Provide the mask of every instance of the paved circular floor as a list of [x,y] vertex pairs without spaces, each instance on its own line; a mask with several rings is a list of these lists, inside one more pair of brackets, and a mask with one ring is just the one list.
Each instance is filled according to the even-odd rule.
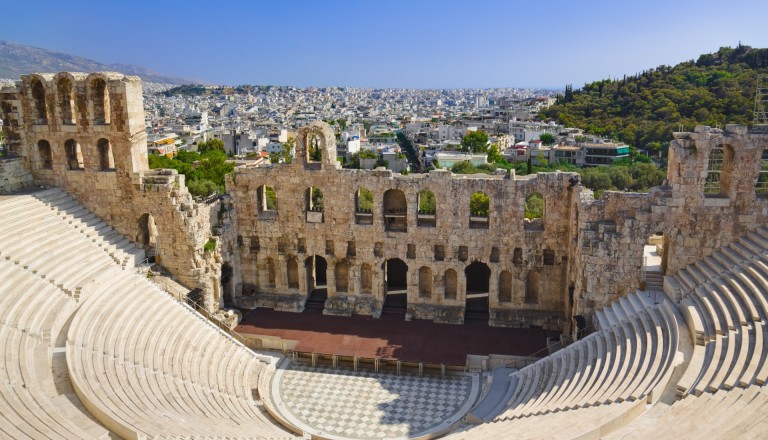
[[411,374],[375,373],[371,371],[354,371],[344,368],[316,367],[287,361],[278,368],[273,379],[271,390],[274,402],[283,417],[306,432],[327,438],[358,439],[408,438],[444,430],[464,416],[476,399],[479,388],[478,375],[468,374],[420,377]]

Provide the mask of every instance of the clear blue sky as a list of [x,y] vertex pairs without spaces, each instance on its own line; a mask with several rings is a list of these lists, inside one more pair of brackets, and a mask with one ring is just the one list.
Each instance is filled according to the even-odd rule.
[[372,87],[450,88],[457,87],[538,87],[561,88],[568,82],[577,87],[588,81],[634,73],[661,64],[673,64],[741,42],[754,47],[768,47],[768,0],[575,1],[571,0],[531,1],[421,1],[417,0],[357,1],[157,1],[10,1],[0,7],[0,39],[61,51],[102,62],[136,64],[167,74],[222,84],[329,85]]

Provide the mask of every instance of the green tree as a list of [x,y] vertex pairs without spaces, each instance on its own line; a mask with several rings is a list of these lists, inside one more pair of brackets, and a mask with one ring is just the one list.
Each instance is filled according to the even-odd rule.
[[426,214],[431,215],[435,214],[436,210],[436,199],[434,193],[428,190],[421,190],[418,195],[418,199],[419,203],[418,210],[420,214]]
[[366,188],[361,188],[358,192],[358,209],[363,212],[372,212],[373,206],[373,196],[371,191]]
[[266,208],[269,210],[277,210],[277,200],[275,192],[273,188],[269,186],[265,186],[265,192]]
[[217,151],[225,152],[225,146],[223,140],[217,138],[213,138],[209,140],[202,142],[198,144],[198,151],[201,155],[206,153],[210,151],[219,150]]
[[487,161],[490,163],[500,163],[505,160],[500,152],[497,144],[492,144],[487,151]]
[[471,196],[470,203],[470,212],[472,216],[487,217],[489,212],[489,196],[484,193],[480,192],[476,192]]
[[323,192],[318,188],[312,186],[311,197],[311,201],[312,201],[311,205],[314,211],[323,211],[324,209]]
[[472,131],[466,134],[463,138],[461,142],[460,147],[462,151],[474,153],[486,153],[488,146],[488,136],[485,132],[477,130],[479,131]]
[[544,146],[550,146],[554,144],[555,142],[555,138],[553,134],[545,132],[540,135],[539,138]]
[[544,205],[544,200],[541,194],[536,192],[528,196],[525,201],[524,214],[526,219],[535,219],[543,217]]

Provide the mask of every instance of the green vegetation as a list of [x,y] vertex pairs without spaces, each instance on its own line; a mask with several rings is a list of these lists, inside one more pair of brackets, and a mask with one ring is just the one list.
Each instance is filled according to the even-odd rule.
[[461,142],[460,147],[461,151],[475,153],[485,153],[488,148],[488,136],[485,132],[481,131],[471,131],[464,136]]
[[270,163],[275,164],[280,163],[291,164],[293,157],[291,153],[295,145],[295,140],[293,137],[289,137],[287,142],[282,143],[283,150],[279,153],[270,153],[269,155]]
[[691,60],[672,67],[663,65],[622,79],[596,81],[574,91],[571,85],[566,87],[565,94],[558,96],[557,103],[541,112],[544,118],[557,119],[562,125],[579,127],[592,134],[611,137],[638,147],[657,151],[665,149],[673,131],[693,129],[695,125],[722,126],[729,123],[746,125],[752,123],[756,80],[759,73],[768,73],[768,49],[756,49],[740,45],[735,48],[725,47],[712,54],[701,55],[696,61]]
[[273,188],[269,186],[265,186],[264,188],[266,204],[266,210],[277,210],[277,200],[275,192]]
[[209,238],[209,240],[205,243],[204,247],[204,251],[207,252],[211,252],[215,250],[216,248],[216,240],[213,238]]
[[357,199],[358,207],[358,212],[372,212],[373,208],[373,196],[371,191],[365,188],[361,188],[358,192],[358,201]]
[[184,96],[198,96],[203,95],[207,92],[205,87],[201,85],[181,85],[159,93],[167,97],[175,96],[179,95]]
[[418,210],[419,214],[434,215],[436,211],[436,199],[434,193],[428,190],[421,190],[418,195]]
[[472,162],[468,161],[461,161],[457,162],[452,166],[451,171],[456,174],[490,174],[494,172],[497,168],[497,166],[493,164],[483,164],[475,166]]
[[322,150],[319,145],[319,140],[316,135],[312,134],[307,138],[308,146],[308,150],[309,160],[312,161],[318,162],[322,160]]
[[186,185],[192,195],[198,197],[203,197],[224,192],[224,176],[232,172],[235,164],[229,163],[223,149],[207,148],[203,154],[181,150],[173,159],[163,155],[149,155],[149,165],[151,169],[162,168],[174,169],[185,176]]
[[536,192],[528,196],[525,201],[524,214],[526,219],[535,219],[543,217],[544,204],[544,200],[541,194]]
[[474,192],[470,199],[470,212],[472,216],[483,217],[487,217],[489,212],[489,196],[484,193],[480,192]]
[[549,133],[542,133],[539,137],[539,138],[544,146],[550,146],[554,144],[555,142],[555,138],[553,134]]
[[312,186],[311,195],[311,206],[313,211],[323,212],[324,208],[323,195],[322,191],[318,188]]

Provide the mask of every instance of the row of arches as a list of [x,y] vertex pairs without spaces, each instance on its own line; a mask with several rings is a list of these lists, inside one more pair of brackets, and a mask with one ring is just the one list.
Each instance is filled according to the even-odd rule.
[[[66,76],[62,76],[55,80],[54,86],[55,90],[55,104],[49,102],[46,87],[38,76],[31,79],[29,92],[32,99],[32,113],[34,125],[47,125],[51,117],[58,117],[61,125],[77,125],[79,119],[87,119],[86,107],[81,112],[77,112],[77,101],[73,80]],[[92,119],[94,125],[110,125],[111,114],[109,90],[106,82],[103,78],[97,77],[87,81],[87,99],[92,104],[90,108]]]
[[[714,197],[726,195],[729,190],[729,184],[734,164],[733,160],[734,156],[734,149],[729,145],[716,145],[711,149],[707,158],[707,168],[705,181],[703,190],[705,197]],[[755,177],[755,192],[758,197],[768,197],[768,149],[761,151],[758,171]]]
[[[407,232],[409,208],[405,193],[398,189],[390,189],[384,192],[381,210],[386,231]],[[418,192],[416,206],[417,226],[424,227],[435,227],[437,223],[437,201],[434,193],[427,188]],[[470,228],[487,228],[490,215],[490,197],[482,191],[476,191],[471,195],[468,205],[469,210]],[[371,225],[376,211],[373,200],[373,192],[367,188],[361,187],[355,193],[355,219],[357,224]],[[263,185],[257,188],[257,206],[260,213],[276,211],[278,206],[276,193],[274,187]],[[306,212],[323,212],[325,207],[322,189],[312,186],[307,189],[304,196]],[[544,198],[540,193],[535,192],[526,197],[525,208],[526,218],[542,218],[544,213]]]
[[[66,168],[70,170],[85,170],[84,152],[79,142],[74,139],[69,139],[64,142],[64,160],[66,164]],[[96,147],[98,158],[98,169],[104,171],[111,171],[115,169],[115,163],[111,143],[106,138],[101,138],[96,142]],[[49,141],[42,139],[37,142],[37,152],[39,169],[53,169],[54,162],[54,151]]]
[[[324,257],[317,255],[305,257],[303,264],[306,276],[305,293],[308,297],[314,290],[326,288],[330,276],[333,280],[336,294],[345,294],[354,291],[361,294],[372,294],[374,279],[372,265],[363,262],[358,268],[358,289],[351,289],[351,274],[353,269],[347,260],[338,261],[330,267]],[[422,266],[416,269],[415,292],[419,299],[437,299],[436,292],[442,290],[442,300],[458,300],[459,284],[459,272],[455,269],[449,268],[439,275],[429,266]],[[486,263],[475,261],[463,269],[465,296],[468,306],[480,303],[487,309],[488,298],[492,288],[491,283],[492,271]],[[407,293],[409,286],[409,266],[400,258],[391,258],[381,264],[382,290],[386,302],[387,295]],[[525,304],[538,305],[541,288],[541,276],[539,270],[529,270],[525,277],[525,291],[520,293]],[[498,275],[493,293],[497,295],[499,304],[512,303],[514,296],[512,271],[502,270]],[[286,259],[285,265],[287,288],[300,289],[299,258],[292,256]],[[266,279],[268,288],[278,288],[278,262],[269,256],[265,263],[267,274]],[[437,287],[438,282],[443,284]]]

